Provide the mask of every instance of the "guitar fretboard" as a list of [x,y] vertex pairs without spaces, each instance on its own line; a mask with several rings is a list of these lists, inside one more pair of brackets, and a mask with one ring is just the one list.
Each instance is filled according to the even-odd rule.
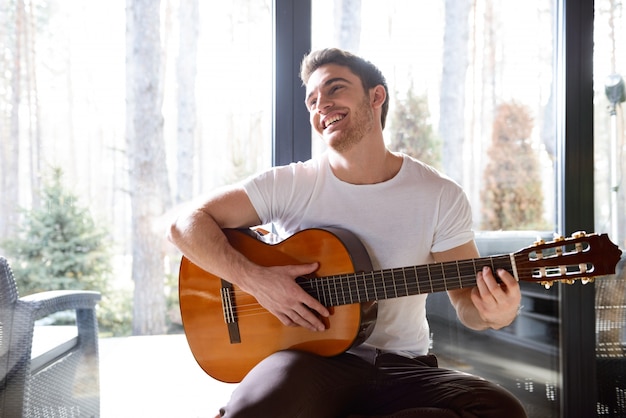
[[476,282],[476,273],[486,266],[490,266],[494,271],[502,267],[512,273],[513,268],[510,254],[459,261],[427,264],[428,265],[388,269],[369,272],[360,272],[313,278],[299,278],[298,282],[304,290],[327,307],[389,299],[412,295],[432,293],[475,286]]

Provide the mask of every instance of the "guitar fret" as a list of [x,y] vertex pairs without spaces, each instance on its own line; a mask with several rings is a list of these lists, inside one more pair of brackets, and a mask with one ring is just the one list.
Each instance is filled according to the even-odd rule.
[[330,279],[327,277],[323,280],[324,286],[325,299],[328,305],[326,306],[332,306],[333,304],[332,299],[332,295],[330,287]]
[[389,270],[387,275],[383,275],[383,283],[385,298],[386,299],[392,298],[392,292],[394,285],[393,278],[394,273],[393,270]]
[[392,273],[392,278],[394,294],[395,296],[393,297],[397,298],[399,296],[398,293],[398,289],[397,289],[395,273],[397,272],[397,270],[393,270]]
[[417,288],[417,294],[421,294],[420,281],[418,273],[418,268],[416,265],[414,268],[413,266],[415,280]]
[[365,283],[365,273],[361,272],[356,279],[357,288],[358,292],[357,294],[358,298],[358,302],[363,302],[367,300],[367,291],[365,286],[361,286],[361,283]]
[[465,288],[468,284],[467,279],[469,278],[472,280],[468,283],[473,286],[475,283],[475,276],[477,272],[476,269],[474,260],[472,260],[470,265],[470,262],[464,262],[461,266],[459,276],[459,280],[461,284],[461,288]]
[[339,288],[341,289],[341,293],[343,302],[343,304],[347,304],[347,303],[344,291],[343,280],[342,276],[340,274],[339,278],[339,282],[340,284]]
[[457,263],[445,263],[441,266],[444,273],[445,287],[446,290],[453,289],[457,288],[456,282],[453,282],[447,279],[451,278],[457,278]]
[[[346,285],[348,288],[348,293],[350,296],[350,303],[354,303],[361,302],[361,290],[359,286],[359,280],[356,272],[352,277],[354,283],[350,279],[351,276],[348,276],[348,280],[346,280]],[[354,285],[354,290],[352,287]],[[356,296],[356,301],[355,299]]]
[[373,280],[372,281],[375,300],[379,300],[380,299],[378,295],[376,280],[377,273],[376,275],[375,272],[372,272],[372,276]]
[[444,263],[440,263],[439,265],[441,268],[441,274],[443,285],[443,290],[448,290],[448,288],[446,284],[446,267]]
[[430,265],[427,265],[428,275],[429,282],[431,290],[431,293],[435,292],[434,291],[434,289],[432,281],[432,277],[430,269]]
[[476,259],[472,259],[471,261],[473,266],[473,276],[475,276],[479,270],[477,266],[476,265]]
[[379,288],[382,290],[383,297],[380,299],[387,299],[387,295],[385,277],[385,271],[382,271],[379,276],[380,276],[380,287],[377,285],[377,289]]
[[365,301],[369,301],[370,299],[369,295],[367,291],[367,279],[365,278],[365,274],[364,272],[361,276],[363,277],[363,289],[365,292]]
[[357,296],[358,298],[358,281],[357,281],[355,276],[346,275],[346,280],[344,285],[347,291],[345,292],[349,297],[350,303],[355,303],[354,296],[355,296],[353,291],[351,290],[352,288],[351,284],[352,282],[351,277],[353,280]]
[[402,272],[404,283],[405,292],[404,294],[405,296],[410,294],[409,292],[407,279],[406,275],[406,271],[404,267],[402,268]]

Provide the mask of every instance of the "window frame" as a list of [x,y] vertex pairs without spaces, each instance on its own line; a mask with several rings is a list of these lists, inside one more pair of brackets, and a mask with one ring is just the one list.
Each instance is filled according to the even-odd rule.
[[311,49],[311,0],[273,0],[274,20],[273,28],[274,54],[272,120],[272,162],[274,166],[287,164],[297,161],[304,161],[311,158],[311,131],[308,113],[304,105],[305,89],[299,77],[300,62],[304,56]]
[[[593,125],[593,44],[594,0],[556,0],[557,14],[560,21],[557,27],[561,50],[557,60],[559,79],[559,94],[561,101],[557,117],[559,131],[558,135],[560,155],[557,183],[561,189],[557,210],[559,218],[559,233],[569,235],[579,230],[594,231],[594,148]],[[573,285],[561,285],[559,304],[561,323],[560,330],[560,362],[561,416],[597,416],[597,392],[595,362],[595,289],[593,284],[582,285],[578,282]]]

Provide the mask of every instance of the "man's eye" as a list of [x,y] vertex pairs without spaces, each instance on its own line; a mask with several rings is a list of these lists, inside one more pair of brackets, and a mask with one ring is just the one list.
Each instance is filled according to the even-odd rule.
[[315,106],[316,102],[316,100],[311,100],[313,101],[310,101],[308,107],[310,108],[308,109],[312,109]]

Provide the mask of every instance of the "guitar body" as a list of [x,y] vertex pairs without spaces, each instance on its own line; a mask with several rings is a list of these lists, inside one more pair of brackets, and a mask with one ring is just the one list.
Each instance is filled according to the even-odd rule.
[[[275,352],[287,349],[301,350],[325,356],[336,355],[365,340],[373,328],[376,312],[376,303],[359,303],[330,307],[331,315],[325,319],[326,332],[313,332],[300,327],[286,327],[276,317],[260,306],[254,297],[198,267],[183,256],[180,269],[179,290],[181,314],[187,340],[193,354],[200,366],[212,377],[225,382],[238,382],[259,362]],[[304,230],[277,244],[266,244],[255,232],[239,230],[223,230],[232,246],[258,265],[271,266],[319,262],[319,268],[315,274],[319,277],[372,270],[371,263],[366,251],[360,241],[348,231],[330,228]],[[224,301],[224,292],[232,297],[232,306]],[[234,318],[229,325],[225,317],[231,314]]]

